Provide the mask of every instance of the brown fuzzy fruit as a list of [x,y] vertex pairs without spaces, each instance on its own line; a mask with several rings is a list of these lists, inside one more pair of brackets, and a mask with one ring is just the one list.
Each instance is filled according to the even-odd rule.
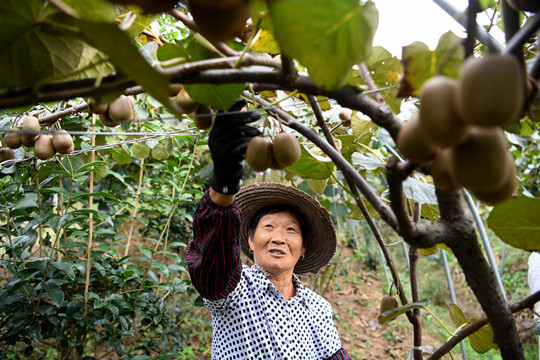
[[233,39],[236,34],[241,32],[245,26],[247,20],[251,15],[251,9],[249,5],[249,0],[231,1],[222,1],[216,0],[212,1],[190,0],[189,5],[190,12],[194,20],[201,35],[211,41],[221,41],[225,42]]
[[508,153],[505,136],[501,128],[495,127],[486,128],[474,126],[470,129],[468,138],[465,142],[452,149],[451,156],[451,170],[452,178],[462,186],[474,191],[489,192],[494,191],[502,186],[508,177],[508,174],[513,171],[514,165],[513,161],[508,157]]
[[[480,200],[490,205],[494,205],[503,201],[511,197],[514,193],[518,185],[515,166],[512,166],[507,178],[505,182],[498,188],[494,190],[490,191],[474,191],[475,196]],[[507,154],[509,158],[507,161],[514,163],[512,155],[508,152]]]
[[102,104],[98,104],[96,100],[93,98],[91,98],[87,101],[89,109],[92,113],[100,115],[100,114],[104,114],[107,112],[109,104],[106,103]]
[[537,0],[507,0],[508,4],[516,10],[521,11],[535,12],[539,12],[540,10],[540,2]]
[[3,142],[5,146],[11,149],[16,149],[20,147],[22,143],[21,140],[21,134],[20,136],[21,129],[16,127],[10,129],[4,134],[3,138]]
[[74,144],[72,136],[65,130],[60,130],[53,134],[52,140],[53,146],[60,154],[67,154],[71,153],[74,149]]
[[261,136],[256,136],[251,139],[246,150],[246,161],[249,167],[255,171],[262,172],[268,169],[272,165],[273,157],[273,148],[272,141],[268,138]]
[[127,121],[132,119],[133,113],[133,103],[131,98],[124,95],[120,95],[116,100],[109,104],[107,112],[110,119],[115,122],[122,122]]
[[503,126],[517,121],[522,111],[525,97],[525,84],[523,72],[516,58],[511,55],[488,54],[480,58],[470,57],[464,62],[461,73],[459,92],[459,107],[465,123],[487,127],[492,126]]
[[342,109],[339,113],[339,117],[342,122],[342,125],[345,127],[350,127],[351,125],[352,110],[347,108],[342,108]]
[[432,162],[431,173],[434,181],[434,185],[440,190],[445,191],[451,191],[456,190],[460,188],[459,184],[456,183],[451,174],[451,155],[452,151],[451,148],[443,148],[438,150]]
[[301,149],[297,138],[293,135],[287,132],[281,132],[275,136],[273,143],[273,157],[278,164],[283,166],[287,166],[291,165],[295,163],[300,159],[301,153]]
[[415,163],[423,163],[429,161],[436,152],[437,148],[428,142],[423,135],[420,126],[419,115],[416,111],[402,128],[398,134],[396,145],[399,150],[404,157]]
[[426,140],[435,146],[451,146],[456,145],[465,140],[466,137],[467,127],[457,109],[457,101],[459,84],[458,81],[444,76],[435,76],[426,81],[422,87],[420,97],[420,122],[422,131]]
[[43,134],[38,137],[35,143],[34,148],[34,154],[38,159],[43,160],[47,160],[53,157],[56,151],[53,145],[52,135],[48,134]]
[[176,97],[177,95],[183,88],[182,84],[178,83],[172,83],[170,84],[169,85],[169,95],[172,97]]
[[3,147],[4,148],[0,148],[0,163],[8,160],[12,160],[15,159],[15,155],[13,150],[11,148],[7,148]]
[[111,119],[107,113],[103,113],[105,114],[99,114],[99,117],[101,122],[104,126],[111,127],[116,127],[120,125],[120,123],[112,120]]
[[398,298],[394,295],[390,294],[386,294],[383,298],[380,305],[380,312],[381,314],[385,312],[396,308],[399,307],[399,302]]
[[192,113],[196,110],[199,105],[199,103],[198,103],[192,99],[186,91],[182,88],[177,94],[175,98],[175,103],[181,108],[181,112],[184,114],[188,114]]
[[213,124],[215,119],[215,115],[213,113],[211,108],[205,105],[200,104],[195,111],[193,119],[196,127],[201,130],[207,130],[211,128]]
[[[37,118],[33,116],[27,116],[23,119],[22,128],[22,132],[29,131],[38,132],[41,128],[39,122]],[[39,135],[37,134],[24,134],[21,138],[22,144],[28,147],[33,147]]]

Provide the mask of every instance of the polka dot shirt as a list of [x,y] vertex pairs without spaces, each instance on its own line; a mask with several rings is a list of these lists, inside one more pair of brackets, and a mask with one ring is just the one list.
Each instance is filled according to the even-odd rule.
[[186,258],[192,283],[204,299],[205,304],[211,313],[213,326],[212,359],[219,360],[246,359],[299,360],[352,360],[342,346],[332,316],[332,309],[330,303],[314,292],[303,286],[294,274],[292,280],[296,289],[296,295],[286,302],[282,295],[259,269],[243,265],[240,260],[240,212],[236,204],[223,208],[213,203],[206,192],[200,202],[194,215],[193,228],[194,238],[187,247]]
[[286,302],[281,294],[261,271],[256,268],[243,265],[241,278],[234,291],[226,299],[212,300],[205,299],[205,304],[212,314],[213,331],[212,352],[212,359],[282,359],[286,360],[315,359],[328,359],[341,348],[341,343],[332,318],[332,308],[328,301],[302,285],[295,275],[294,280],[297,290],[296,295]]

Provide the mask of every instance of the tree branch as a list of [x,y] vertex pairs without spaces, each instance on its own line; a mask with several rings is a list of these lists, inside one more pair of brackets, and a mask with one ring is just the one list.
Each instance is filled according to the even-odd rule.
[[[482,317],[466,327],[460,330],[444,344],[433,353],[427,360],[437,360],[441,358],[464,339],[489,323],[488,317]],[[511,313],[515,313],[527,309],[532,309],[537,302],[540,301],[540,291],[535,293],[518,302],[511,305]]]

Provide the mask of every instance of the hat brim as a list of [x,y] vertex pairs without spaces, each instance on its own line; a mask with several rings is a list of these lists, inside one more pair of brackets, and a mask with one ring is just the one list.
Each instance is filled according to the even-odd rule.
[[263,183],[252,183],[240,189],[235,198],[236,202],[240,209],[242,215],[241,242],[242,251],[253,261],[253,255],[249,250],[249,227],[257,212],[266,206],[278,204],[287,204],[292,206],[303,216],[309,227],[308,237],[304,239],[305,253],[304,257],[299,259],[294,269],[295,274],[316,273],[323,267],[327,265],[335,254],[337,241],[336,232],[329,213],[318,201],[308,194],[293,187],[278,183]]

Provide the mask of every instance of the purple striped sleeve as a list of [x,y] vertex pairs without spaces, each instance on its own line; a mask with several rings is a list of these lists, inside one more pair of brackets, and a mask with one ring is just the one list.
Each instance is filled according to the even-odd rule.
[[352,358],[350,356],[343,347],[340,349],[329,358],[324,360],[352,360]]
[[226,298],[234,289],[240,280],[241,273],[240,250],[240,211],[235,203],[226,208],[220,207],[212,202],[207,190],[194,213],[193,230],[194,237],[188,246],[186,253],[186,259],[192,283],[200,294],[207,299],[214,300]]

